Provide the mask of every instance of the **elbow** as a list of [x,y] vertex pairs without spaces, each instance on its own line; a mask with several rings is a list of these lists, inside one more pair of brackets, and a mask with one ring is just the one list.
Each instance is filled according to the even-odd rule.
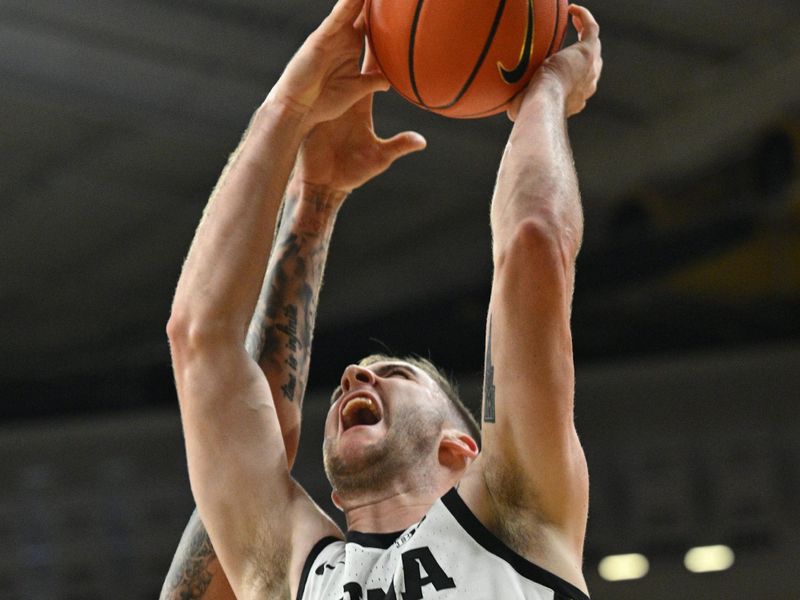
[[171,348],[186,346],[189,335],[190,327],[187,319],[173,310],[166,325],[166,333]]
[[555,270],[562,272],[572,270],[579,247],[579,241],[574,233],[566,227],[556,225],[554,219],[543,215],[527,217],[518,224],[506,244],[497,249],[495,260],[498,271],[507,266],[517,265],[525,269],[532,269],[541,274]]
[[222,343],[235,341],[233,333],[230,327],[216,319],[208,317],[203,318],[197,315],[191,315],[177,307],[173,306],[172,312],[166,326],[166,332],[173,355],[189,351],[193,352],[205,348],[216,346]]
[[196,346],[196,341],[192,341],[194,336],[189,321],[173,312],[168,321],[166,327],[166,331],[174,370],[184,363],[192,347]]
[[172,347],[182,347],[189,344],[190,339],[195,338],[197,333],[197,319],[192,310],[186,304],[175,299],[173,303],[170,315],[166,325],[166,332],[169,342]]

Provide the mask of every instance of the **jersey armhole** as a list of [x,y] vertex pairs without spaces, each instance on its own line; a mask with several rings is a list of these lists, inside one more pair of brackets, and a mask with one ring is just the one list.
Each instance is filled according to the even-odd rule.
[[487,551],[501,558],[523,577],[544,585],[554,591],[555,598],[569,600],[590,600],[589,596],[572,584],[547,570],[529,561],[510,548],[482,524],[458,493],[457,489],[453,488],[441,498],[443,504],[468,535]]
[[333,536],[326,536],[318,541],[313,547],[305,561],[301,575],[297,593],[296,600],[302,600],[306,584],[307,579],[309,576],[313,565],[319,555],[326,547],[335,542],[341,542],[341,539]]

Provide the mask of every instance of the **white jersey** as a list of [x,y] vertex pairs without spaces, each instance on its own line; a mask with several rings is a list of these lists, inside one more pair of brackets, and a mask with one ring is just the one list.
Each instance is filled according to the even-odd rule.
[[319,541],[308,556],[301,577],[297,600],[554,600],[589,600],[585,593],[562,579],[530,562],[510,549],[483,526],[454,489],[435,503],[421,521],[402,532],[390,534],[369,534],[351,531],[344,542],[332,536]]

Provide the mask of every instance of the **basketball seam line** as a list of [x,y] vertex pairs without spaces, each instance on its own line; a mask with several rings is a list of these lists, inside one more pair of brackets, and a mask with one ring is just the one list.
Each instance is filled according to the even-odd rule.
[[[561,5],[562,4],[561,0],[557,0],[556,5],[556,11],[554,29],[550,45],[545,56],[545,59],[549,57],[552,52],[558,36],[558,32],[560,19]],[[561,43],[563,43],[563,35],[562,37]]]
[[449,108],[456,104],[464,95],[470,87],[487,56],[499,26],[504,11],[506,0],[500,0],[489,35],[476,64],[467,80],[455,97],[452,101],[444,105],[432,106],[423,102],[418,91],[414,74],[413,59],[414,57],[413,46],[416,36],[416,31],[422,4],[424,0],[419,0],[413,26],[412,24],[411,44],[409,56],[409,71],[413,90],[421,105],[428,109],[437,110],[441,110]]
[[418,0],[411,31],[410,33],[409,48],[409,75],[412,89],[420,105],[429,108],[422,99],[417,86],[414,68],[414,52],[416,37],[416,33],[421,12],[422,6],[424,0]]

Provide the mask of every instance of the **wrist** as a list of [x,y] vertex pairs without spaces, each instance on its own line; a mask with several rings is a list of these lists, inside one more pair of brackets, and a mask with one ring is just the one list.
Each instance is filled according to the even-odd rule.
[[304,138],[312,128],[308,124],[308,119],[309,109],[292,101],[282,98],[270,93],[261,105],[257,109],[253,119],[253,125],[257,127],[263,126],[266,123],[276,120],[287,126],[296,128]]
[[534,105],[533,110],[540,112],[543,110],[554,109],[565,113],[566,109],[566,100],[567,96],[564,84],[558,75],[549,70],[542,68],[532,81],[523,101],[521,110],[527,105]]
[[509,139],[510,143],[518,139],[528,140],[544,127],[566,123],[567,118],[564,89],[557,77],[549,75],[545,77],[538,77],[528,90],[520,105],[515,117],[515,122]]
[[327,186],[310,183],[294,176],[287,189],[287,200],[292,204],[293,220],[294,226],[298,231],[309,234],[320,234],[329,233],[332,229],[339,210],[347,196],[347,192],[333,189]]

